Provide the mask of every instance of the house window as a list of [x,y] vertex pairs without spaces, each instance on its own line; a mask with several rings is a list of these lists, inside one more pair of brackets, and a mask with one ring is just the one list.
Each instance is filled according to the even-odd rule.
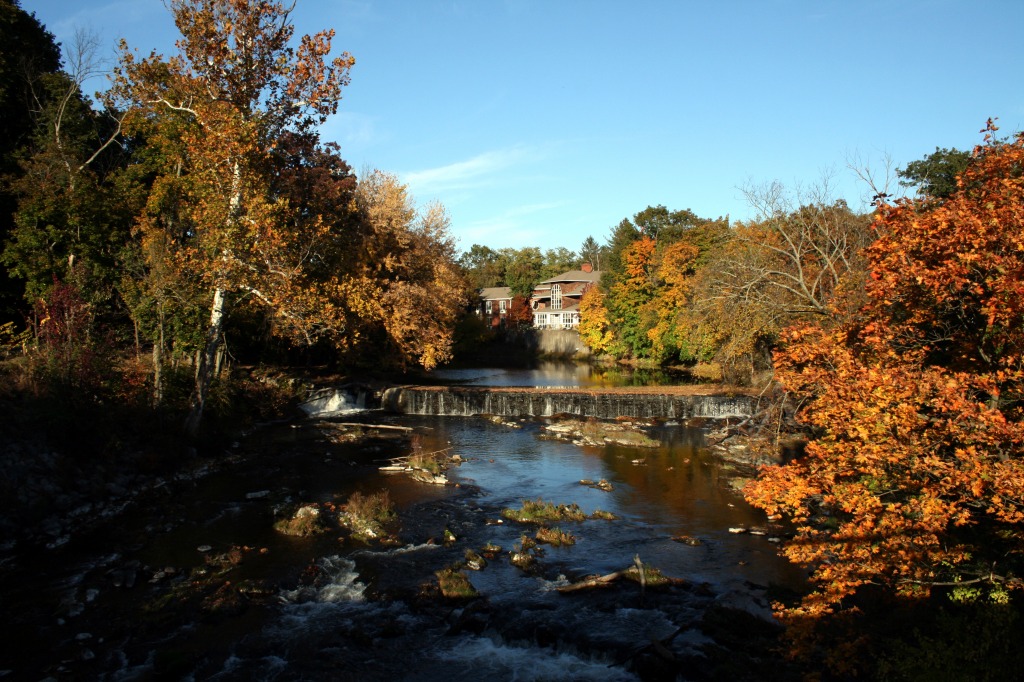
[[500,314],[505,314],[506,312],[506,301],[502,299],[499,303],[500,309]]
[[563,328],[567,329],[572,328],[572,322],[573,314],[570,312],[563,312],[562,315],[562,324]]
[[492,313],[492,301],[488,300],[485,303],[485,311],[488,316]]
[[554,310],[561,310],[562,306],[562,291],[559,284],[553,284],[551,288],[551,308]]
[[544,313],[537,313],[535,316],[535,326],[538,328],[546,328],[548,319],[548,314]]

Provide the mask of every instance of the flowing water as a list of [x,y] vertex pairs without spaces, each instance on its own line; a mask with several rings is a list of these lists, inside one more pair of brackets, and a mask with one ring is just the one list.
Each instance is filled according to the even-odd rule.
[[[397,416],[371,412],[344,417],[414,428],[425,452],[449,448],[465,461],[449,470],[450,486],[434,486],[377,471],[381,461],[408,453],[408,442],[391,438],[356,444],[335,443],[334,430],[315,420],[262,428],[224,455],[228,463],[200,478],[168,484],[88,536],[20,560],[5,578],[6,640],[16,645],[0,663],[16,679],[54,679],[475,680],[632,680],[704,678],[697,672],[714,650],[740,655],[744,646],[707,625],[709,612],[766,614],[772,590],[800,588],[803,575],[777,556],[769,535],[730,532],[767,526],[765,518],[735,493],[722,466],[702,446],[702,432],[672,423],[654,429],[660,448],[587,447],[541,438],[539,423],[528,419],[514,427],[478,417]],[[339,532],[303,539],[273,531],[274,513],[299,503],[343,501],[354,492],[375,493],[386,489],[398,512],[397,544],[339,542]],[[547,547],[531,573],[510,564],[509,553],[533,528],[500,519],[502,508],[521,506],[524,499],[578,504],[587,515],[601,508],[620,519],[557,523],[576,537],[575,546]],[[437,595],[435,571],[462,561],[467,549],[479,550],[489,543],[502,547],[481,571],[465,571],[481,598],[468,601],[448,601]],[[630,567],[636,559],[686,583],[660,590],[628,583],[564,594],[556,589],[592,575],[607,575]],[[611,491],[580,485],[580,479],[609,481]],[[683,536],[700,541],[694,546],[678,541]]]

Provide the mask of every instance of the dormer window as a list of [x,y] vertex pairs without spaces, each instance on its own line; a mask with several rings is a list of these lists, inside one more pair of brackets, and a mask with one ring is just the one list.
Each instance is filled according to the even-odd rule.
[[551,308],[554,310],[562,310],[562,292],[560,284],[553,284],[551,287]]

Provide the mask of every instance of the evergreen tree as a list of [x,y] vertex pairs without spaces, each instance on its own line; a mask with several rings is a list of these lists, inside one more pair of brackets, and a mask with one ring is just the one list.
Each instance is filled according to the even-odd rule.
[[[17,209],[17,194],[12,185],[24,174],[19,161],[21,149],[27,145],[36,128],[34,93],[44,75],[58,73],[61,68],[60,49],[53,36],[34,16],[21,9],[20,0],[0,0],[0,245],[5,244],[14,228],[14,215]],[[7,270],[0,271],[0,321],[14,319],[21,308],[24,286],[18,279],[9,277]]]

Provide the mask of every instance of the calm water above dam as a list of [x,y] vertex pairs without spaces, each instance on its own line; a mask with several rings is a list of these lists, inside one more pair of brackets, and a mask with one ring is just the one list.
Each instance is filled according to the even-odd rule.
[[[465,461],[449,470],[450,486],[434,486],[377,471],[382,460],[408,454],[407,442],[337,443],[330,425],[313,420],[262,428],[230,450],[232,462],[195,481],[170,484],[95,533],[21,561],[3,593],[8,612],[17,612],[16,654],[1,664],[19,679],[149,679],[160,674],[170,679],[546,680],[550,679],[605,680],[660,679],[650,672],[651,640],[668,640],[669,672],[704,665],[711,651],[736,649],[737,644],[708,625],[707,613],[722,606],[764,615],[773,590],[801,588],[802,573],[777,556],[770,536],[730,531],[766,528],[765,516],[743,503],[720,464],[701,447],[702,432],[674,425],[652,429],[660,448],[582,447],[541,437],[538,421],[524,420],[517,429],[476,417],[397,416],[371,412],[344,418],[414,428],[425,451],[448,449]],[[336,533],[309,538],[286,537],[272,529],[275,511],[297,503],[343,501],[356,490],[366,494],[387,490],[398,511],[397,545],[341,543]],[[620,519],[557,523],[577,539],[571,547],[546,547],[533,573],[512,566],[509,553],[533,527],[500,520],[503,507],[520,507],[524,499],[578,504],[587,515],[600,508]],[[481,598],[467,602],[448,602],[425,588],[438,584],[434,572],[463,561],[466,552],[489,544],[502,547],[481,571],[465,571]],[[628,584],[564,594],[556,589],[591,575],[606,575],[631,567],[635,558],[687,583],[661,591]],[[205,567],[217,578],[188,591],[188,576]],[[610,492],[579,484],[580,479],[607,480]],[[235,549],[239,562],[215,561]],[[682,535],[700,542],[694,546],[678,541]],[[446,529],[456,540],[444,544]],[[212,608],[230,598],[229,608]]]
[[678,382],[680,378],[660,370],[631,370],[617,366],[601,367],[583,363],[572,363],[553,361],[544,361],[531,368],[519,369],[476,368],[440,369],[430,373],[428,377],[437,383],[472,386],[496,386],[501,387],[518,386],[544,388],[565,387],[591,388],[667,384]]

